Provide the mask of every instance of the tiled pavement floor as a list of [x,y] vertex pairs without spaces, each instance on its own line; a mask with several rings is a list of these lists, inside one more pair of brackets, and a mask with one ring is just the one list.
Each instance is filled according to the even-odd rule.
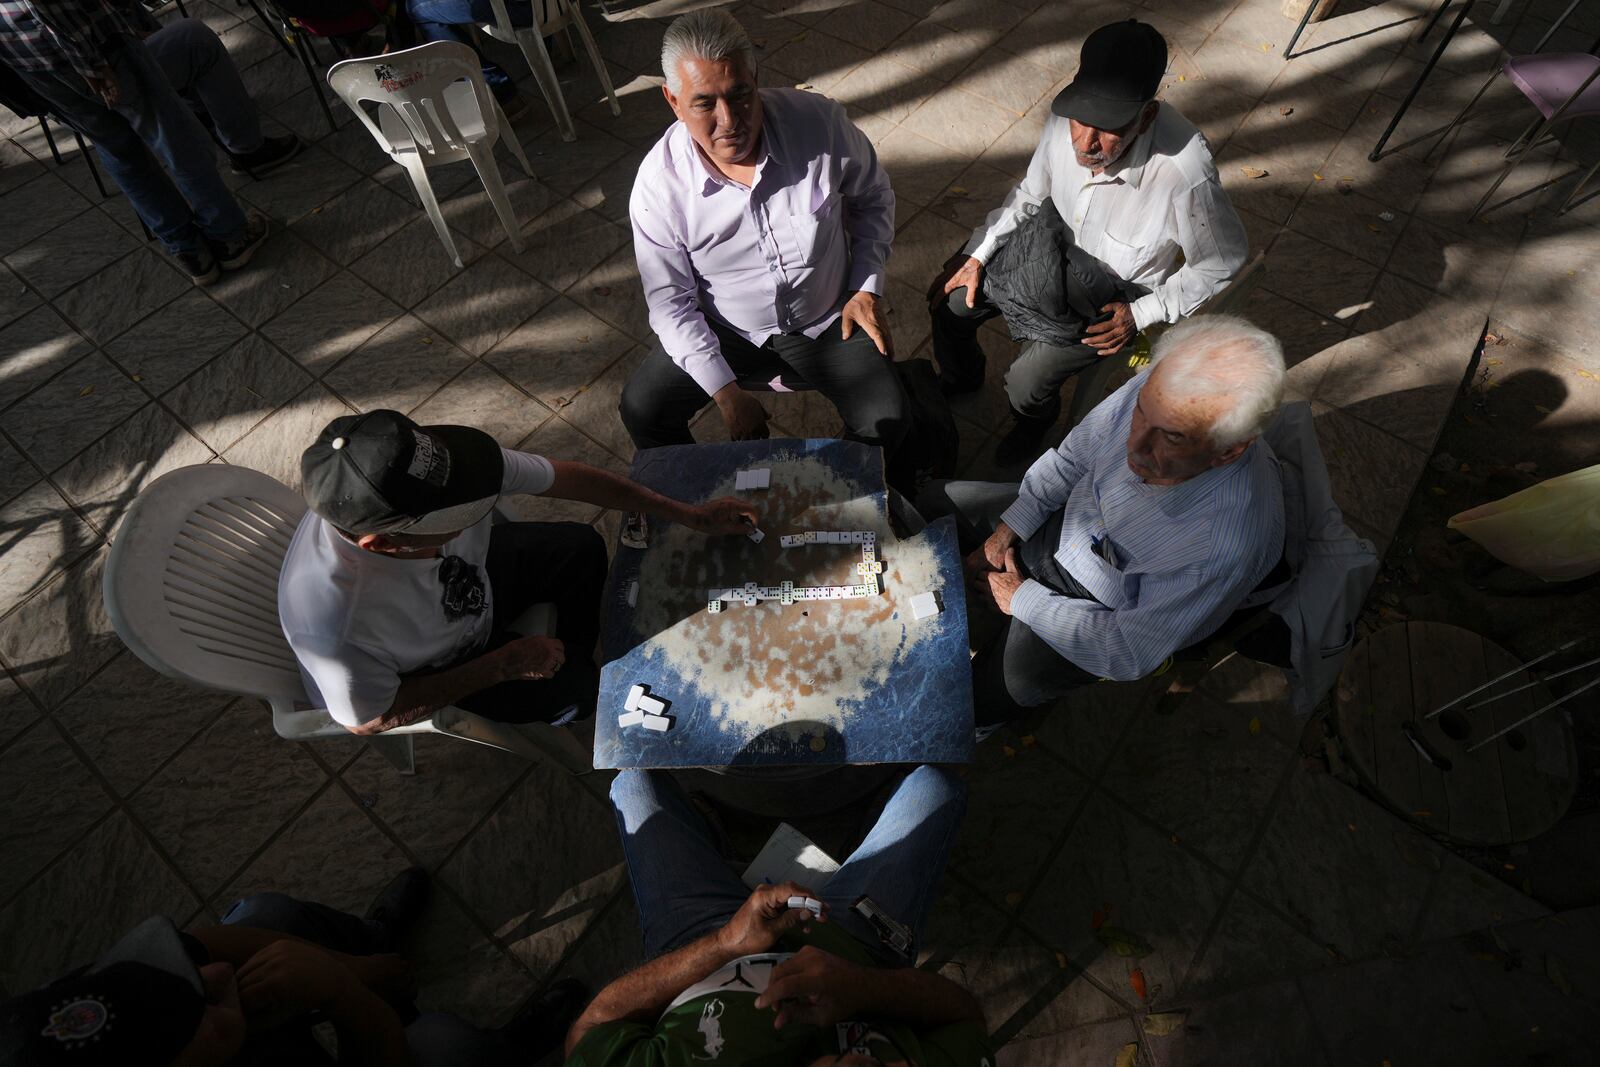
[[[427,1001],[493,1023],[553,974],[606,980],[638,957],[633,910],[599,775],[578,780],[471,745],[420,743],[418,776],[403,779],[356,741],[307,746],[279,742],[256,703],[187,689],[145,669],[112,634],[98,595],[106,548],[128,503],[150,479],[184,463],[239,462],[291,481],[298,451],[334,414],[379,405],[486,427],[505,444],[624,470],[631,451],[614,409],[649,337],[626,226],[626,197],[638,159],[668,120],[655,67],[666,2],[591,21],[623,98],[622,117],[610,117],[581,63],[565,70],[580,139],[562,144],[537,101],[518,129],[538,177],[502,160],[527,249],[514,252],[467,167],[435,172],[466,266],[455,271],[398,172],[346,113],[330,135],[302,72],[227,0],[188,5],[223,35],[270,121],[313,142],[296,164],[237,192],[282,225],[251,268],[206,291],[191,288],[144,239],[123,198],[100,199],[80,159],[53,164],[34,125],[0,127],[0,811],[0,993],[21,991],[79,961],[149,912],[208,921],[239,894],[275,887],[355,910],[399,866],[424,863],[441,887],[414,947]],[[1246,313],[1285,339],[1296,396],[1312,400],[1338,496],[1352,524],[1384,545],[1416,485],[1488,314],[1559,348],[1564,367],[1596,365],[1595,202],[1554,219],[1573,163],[1548,151],[1519,171],[1508,191],[1563,179],[1476,224],[1463,221],[1528,109],[1497,89],[1438,160],[1410,148],[1370,165],[1365,156],[1426,51],[1403,49],[1421,0],[1358,9],[1315,28],[1292,63],[1277,58],[1292,26],[1275,1],[757,0],[734,8],[758,43],[766,84],[806,84],[842,100],[878,145],[900,200],[890,291],[901,352],[927,355],[920,295],[936,267],[1025,169],[1053,92],[1068,79],[1086,31],[1131,13],[1156,23],[1172,45],[1165,95],[1203,128],[1269,273]],[[1013,1063],[1106,1062],[1147,1023],[1125,960],[1094,935],[1094,913],[1152,947],[1139,962],[1153,1006],[1198,1005],[1184,1042],[1144,1033],[1146,1061],[1201,1062],[1243,1031],[1272,1058],[1357,1062],[1323,991],[1345,974],[1369,975],[1375,1000],[1401,967],[1459,951],[1443,939],[1495,923],[1541,922],[1543,908],[1416,834],[1347,787],[1303,769],[1277,678],[1235,661],[1172,718],[1155,715],[1150,685],[1098,686],[1031,728],[988,744],[971,772],[972,808],[937,916],[930,959],[978,990]],[[1470,23],[1397,135],[1398,143],[1447,119],[1494,61],[1492,39]],[[989,328],[992,387],[959,405],[964,474],[997,477],[991,450],[1006,413],[997,382],[1015,346]],[[839,426],[828,406],[802,394],[772,402],[782,432],[828,436]],[[1564,4],[1518,0],[1500,37],[1530,43]],[[524,514],[576,518],[615,532],[610,514],[520,501]],[[1494,999],[1452,955],[1450,995]],[[1497,1005],[1489,1029],[1538,1004]],[[1591,11],[1573,32],[1580,50],[1597,29]],[[1473,1046],[1484,1063],[1512,1047]]]

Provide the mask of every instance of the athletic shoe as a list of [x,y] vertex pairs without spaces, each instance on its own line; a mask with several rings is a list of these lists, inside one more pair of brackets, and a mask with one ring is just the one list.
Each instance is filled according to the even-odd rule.
[[304,145],[295,134],[281,136],[265,138],[262,145],[252,152],[239,154],[229,152],[232,169],[237,172],[247,173],[253,178],[259,178],[294,158]]
[[216,258],[208,246],[203,244],[193,252],[176,253],[175,259],[196,285],[207,286],[215,282],[220,275],[220,269]]
[[223,270],[235,270],[247,264],[256,250],[266,239],[270,232],[270,224],[267,218],[257,212],[252,211],[247,213],[245,234],[237,240],[224,243],[213,243],[217,253],[217,258]]

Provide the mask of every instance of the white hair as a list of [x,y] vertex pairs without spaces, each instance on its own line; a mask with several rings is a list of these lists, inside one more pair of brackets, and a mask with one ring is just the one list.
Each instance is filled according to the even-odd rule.
[[1262,433],[1281,404],[1287,374],[1281,344],[1274,336],[1239,317],[1228,315],[1200,315],[1178,324],[1161,335],[1154,345],[1151,357],[1152,367],[1165,366],[1162,388],[1181,398],[1227,398],[1228,406],[1213,422],[1209,433],[1213,444],[1219,451]]
[[665,32],[661,54],[662,69],[668,89],[676,96],[682,91],[681,63],[689,58],[713,61],[740,60],[748,70],[755,71],[753,47],[745,30],[731,14],[721,8],[708,8],[684,14],[673,21]]

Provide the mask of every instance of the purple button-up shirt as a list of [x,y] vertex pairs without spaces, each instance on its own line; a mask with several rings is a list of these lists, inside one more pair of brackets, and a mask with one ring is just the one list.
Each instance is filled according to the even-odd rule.
[[859,290],[881,295],[894,224],[894,197],[868,137],[850,122],[842,106],[822,96],[792,89],[763,89],[762,155],[750,189],[727,179],[703,158],[682,122],[674,123],[643,159],[629,202],[637,261],[653,329],[666,351],[710,396],[736,378],[706,320],[708,314],[759,346],[776,333],[818,336],[837,319],[847,295]]

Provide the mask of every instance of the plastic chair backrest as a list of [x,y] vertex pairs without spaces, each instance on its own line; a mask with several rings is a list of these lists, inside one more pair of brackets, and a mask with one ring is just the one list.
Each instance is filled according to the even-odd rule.
[[[533,26],[522,28],[539,32],[540,36],[546,37],[563,28],[569,20],[566,9],[556,0],[530,0],[536,14]],[[504,0],[490,0],[491,8],[495,17],[495,28],[504,35],[511,36],[519,29],[511,21]]]
[[154,670],[207,688],[267,698],[306,699],[297,661],[282,632],[276,603],[281,563],[306,506],[300,496],[265,473],[221,463],[175,469],[152,482],[135,500],[109,554],[104,579],[104,599],[112,624],[128,647]]
[[336,64],[328,70],[327,82],[368,128],[381,147],[392,155],[396,149],[361,103],[368,101],[392,108],[407,127],[419,152],[434,155],[463,151],[466,143],[442,95],[446,87],[464,78],[473,86],[474,96],[486,130],[496,130],[496,106],[483,78],[479,58],[469,46],[454,41],[439,41],[369,59],[349,59]]

